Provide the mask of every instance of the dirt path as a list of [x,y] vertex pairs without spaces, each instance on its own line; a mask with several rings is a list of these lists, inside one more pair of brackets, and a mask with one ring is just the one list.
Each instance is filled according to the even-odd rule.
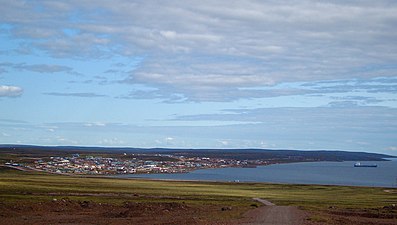
[[254,198],[253,200],[260,202],[265,205],[255,209],[247,212],[242,220],[238,222],[238,224],[251,225],[300,225],[304,223],[306,217],[306,213],[296,207],[292,206],[278,206],[264,199]]
[[265,205],[266,206],[275,206],[275,204],[267,200],[262,199],[258,198],[253,198],[254,201],[257,201]]

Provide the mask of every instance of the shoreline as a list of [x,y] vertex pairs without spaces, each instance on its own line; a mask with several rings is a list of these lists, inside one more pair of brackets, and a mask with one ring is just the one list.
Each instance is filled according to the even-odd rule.
[[[0,166],[24,171],[29,172],[37,172],[55,175],[60,175],[84,178],[101,178],[120,179],[135,180],[133,179],[141,180],[164,181],[187,182],[200,182],[223,183],[253,183],[270,184],[293,185],[310,185],[333,186],[338,186],[380,188],[389,188],[396,189],[397,187],[394,183],[391,185],[386,184],[384,185],[368,184],[360,183],[355,184],[349,183],[344,184],[342,183],[334,183],[318,182],[314,181],[310,182],[298,182],[263,180],[252,180],[242,179],[238,177],[235,179],[229,179],[217,178],[219,179],[193,178],[194,179],[186,178],[186,179],[177,176],[189,174],[196,171],[201,170],[205,171],[219,169],[232,169],[230,168],[239,169],[256,169],[266,167],[273,165],[299,164],[306,163],[338,163],[338,161],[314,161],[308,162],[307,161],[303,162],[275,163],[274,164],[258,165],[254,168],[241,167],[237,167],[233,166],[229,167],[205,168],[201,169],[191,170],[187,172],[179,173],[157,173],[123,174],[110,174],[106,175],[102,174],[84,174],[62,173],[51,172],[42,170],[38,170],[27,166],[18,166],[0,165]],[[397,161],[392,158],[391,160],[383,161],[384,162]],[[352,163],[355,161],[343,161]],[[174,175],[178,177],[169,177]],[[378,162],[383,162],[381,161],[375,161]]]
[[[136,179],[153,180],[176,181],[180,181],[211,182],[234,183],[259,183],[274,184],[297,185],[314,185],[337,186],[362,187],[377,188],[388,188],[397,189],[397,183],[394,182],[397,181],[397,174],[396,176],[396,180],[393,179],[388,183],[384,181],[376,181],[364,183],[353,180],[352,183],[346,181],[347,178],[343,179],[339,182],[334,180],[329,182],[323,180],[303,181],[277,181],[269,179],[270,180],[254,180],[249,178],[247,179],[243,179],[237,176],[235,179],[229,177],[223,178],[221,177],[222,173],[214,175],[222,178],[212,179],[200,178],[200,175],[207,176],[199,173],[198,178],[180,177],[180,174],[130,174],[109,176],[109,177],[123,179]],[[346,167],[352,172],[364,173],[368,171],[368,170],[363,170],[363,168],[356,168],[355,169],[353,165],[354,161],[345,161],[345,163],[352,163],[351,167]],[[371,170],[368,172],[375,171],[379,171],[379,168],[364,168]],[[303,162],[306,163],[331,163],[327,161],[322,161],[320,162]],[[225,169],[236,168],[238,167],[231,167],[227,168],[216,168],[219,169]],[[251,169],[253,168],[237,168],[239,169]],[[259,166],[263,168],[268,166]],[[285,162],[281,165],[285,166]],[[209,169],[202,169],[203,171]],[[390,161],[396,161],[395,159]],[[301,164],[301,162],[295,164]],[[325,173],[324,176],[328,176]],[[385,168],[381,166],[380,168]],[[177,176],[170,177],[174,175]]]
[[[386,189],[384,188],[390,189],[397,190],[397,187],[381,186],[366,186],[335,184],[328,184],[306,183],[295,183],[273,182],[249,181],[237,181],[239,182],[220,180],[199,180],[179,179],[169,178],[171,179],[163,178],[164,179],[159,178],[137,177],[124,177],[97,175],[86,175],[70,174],[66,174],[52,173],[44,171],[23,170],[19,168],[12,167],[3,165],[0,165],[0,167],[4,167],[26,172],[41,172],[50,175],[57,175],[73,177],[78,178],[94,178],[92,179],[99,178],[107,179],[124,180],[130,180],[153,181],[157,181],[162,182],[160,181],[171,182],[187,182],[198,183],[231,184],[252,184],[275,185],[284,185],[309,186],[315,186],[334,187],[338,187],[361,188],[373,188]],[[217,169],[216,167],[211,169]]]

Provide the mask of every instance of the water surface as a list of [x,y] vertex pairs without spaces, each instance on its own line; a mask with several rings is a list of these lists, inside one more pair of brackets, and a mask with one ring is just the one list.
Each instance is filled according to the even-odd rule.
[[188,180],[211,181],[229,181],[252,182],[287,183],[294,184],[316,184],[339,185],[364,186],[383,187],[396,187],[397,183],[397,158],[390,161],[362,162],[366,164],[378,164],[377,168],[363,167],[358,168],[353,166],[355,162],[312,162],[300,163],[278,164],[267,166],[260,166],[256,168],[233,168],[205,169],[197,170],[189,173],[177,174],[141,174],[121,175],[117,177],[126,177],[158,179]]

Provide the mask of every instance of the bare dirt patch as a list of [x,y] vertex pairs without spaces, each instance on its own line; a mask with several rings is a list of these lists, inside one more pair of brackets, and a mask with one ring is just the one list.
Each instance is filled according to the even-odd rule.
[[239,220],[236,224],[263,225],[277,225],[281,224],[286,225],[300,225],[305,223],[306,217],[306,213],[296,207],[290,206],[263,206],[256,209],[250,211],[245,214],[243,219]]
[[345,209],[333,208],[326,210],[315,212],[309,217],[306,223],[311,225],[314,224],[326,224],[361,225],[397,225],[397,210],[391,208],[387,207],[381,208],[353,209]]
[[0,224],[5,224],[9,225],[14,224],[228,224],[227,220],[211,220],[211,215],[215,213],[224,213],[219,206],[193,206],[182,203],[173,202],[159,203],[151,203],[125,202],[120,205],[87,201],[79,201],[71,200],[64,198],[47,202],[31,203],[16,203],[10,204],[0,203]]

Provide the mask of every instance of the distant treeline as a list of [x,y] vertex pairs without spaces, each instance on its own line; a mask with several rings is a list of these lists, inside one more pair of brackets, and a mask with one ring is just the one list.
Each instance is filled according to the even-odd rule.
[[363,152],[318,150],[281,150],[259,149],[182,149],[160,148],[138,148],[116,147],[93,147],[71,146],[43,146],[21,145],[0,145],[0,153],[37,155],[52,155],[82,153],[93,154],[120,154],[124,153],[147,154],[170,154],[178,156],[193,157],[203,157],[228,159],[247,160],[265,160],[282,162],[307,161],[381,161],[386,160],[383,158],[396,158],[393,156],[383,154]]

